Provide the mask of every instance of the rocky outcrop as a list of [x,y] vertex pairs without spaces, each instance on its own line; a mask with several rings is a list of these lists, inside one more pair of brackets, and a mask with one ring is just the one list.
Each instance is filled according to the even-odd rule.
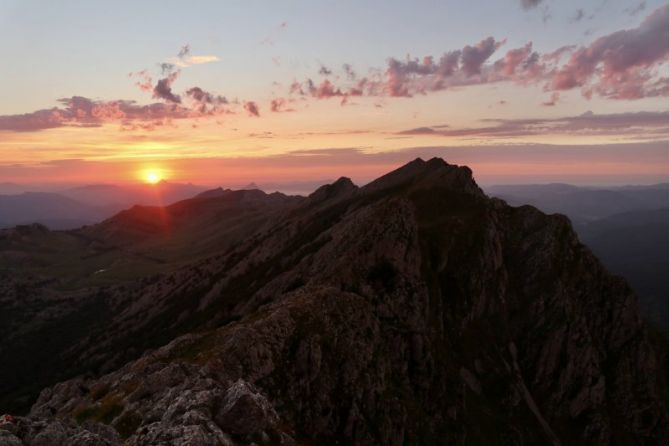
[[[664,444],[669,438],[666,407],[661,397],[663,377],[629,287],[621,279],[610,276],[578,240],[565,216],[547,216],[531,207],[510,208],[503,201],[488,199],[473,181],[470,170],[435,160],[414,162],[359,189],[343,179],[317,193],[223,255],[213,257],[156,280],[109,304],[118,309],[113,332],[82,343],[83,358],[98,357],[110,366],[121,359],[115,346],[172,336],[173,341],[99,377],[81,377],[44,390],[26,420],[56,420],[92,432],[89,426],[108,425],[119,435],[112,444],[355,444],[360,445],[445,444]],[[32,439],[9,432],[27,445]]]

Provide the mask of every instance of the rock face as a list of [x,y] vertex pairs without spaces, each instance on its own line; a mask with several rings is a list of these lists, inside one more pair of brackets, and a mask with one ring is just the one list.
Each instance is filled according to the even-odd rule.
[[[72,348],[84,363],[105,364],[103,376],[76,378],[43,390],[27,418],[0,426],[0,445],[37,444],[37,435],[65,435],[73,445],[75,438],[87,438],[88,444],[136,445],[333,444],[377,445],[486,444],[666,444],[669,440],[667,412],[662,395],[666,373],[659,368],[631,290],[622,280],[608,274],[593,255],[577,240],[566,217],[545,215],[531,207],[514,208],[485,196],[473,180],[469,169],[436,160],[417,160],[359,189],[346,178],[323,188],[227,252],[155,279],[109,301],[114,316],[107,333],[95,333]],[[119,346],[151,347],[165,339],[172,341],[135,359]]]

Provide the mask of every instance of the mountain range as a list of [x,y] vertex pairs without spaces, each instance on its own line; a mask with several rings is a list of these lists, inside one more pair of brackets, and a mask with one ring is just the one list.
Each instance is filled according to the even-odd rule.
[[99,224],[71,231],[51,231],[38,223],[0,231],[0,409],[19,415],[0,421],[0,444],[142,445],[331,444],[377,445],[490,444],[665,444],[669,441],[667,349],[641,318],[635,294],[623,278],[611,275],[578,237],[568,218],[486,196],[473,179],[471,170],[436,159],[416,160],[360,188],[344,177],[302,198],[253,190],[214,190],[165,207],[135,206]]
[[567,215],[576,224],[585,223],[625,212],[630,212],[664,208],[669,208],[669,184],[659,184],[647,186],[580,187],[566,184],[554,183],[556,184],[539,184],[492,186],[486,188],[487,193],[505,200],[510,204],[517,206],[527,204],[536,206],[549,213],[561,213]]
[[32,192],[22,186],[5,183],[0,188],[4,195],[0,194],[0,228],[6,228],[18,225],[37,223],[44,225],[51,229],[71,229],[99,222],[133,205],[166,205],[189,198],[205,190],[205,188],[189,184],[172,183],[163,181],[155,185],[130,185],[126,186],[108,185],[92,185],[69,188],[55,192]]

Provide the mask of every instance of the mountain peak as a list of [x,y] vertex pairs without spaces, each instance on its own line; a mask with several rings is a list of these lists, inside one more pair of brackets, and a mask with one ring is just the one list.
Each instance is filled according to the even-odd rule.
[[426,161],[420,157],[364,186],[363,190],[367,193],[373,193],[389,189],[403,187],[409,187],[422,189],[427,188],[440,188],[457,189],[478,195],[484,194],[474,180],[471,171],[468,167],[448,164],[444,159],[434,157]]
[[310,203],[318,203],[329,199],[336,198],[347,197],[356,192],[358,188],[349,177],[340,177],[338,180],[331,184],[327,184],[320,187],[309,196]]
[[213,198],[222,196],[227,194],[231,192],[231,190],[229,189],[223,189],[222,187],[218,187],[218,188],[208,190],[200,193],[195,196],[194,198]]

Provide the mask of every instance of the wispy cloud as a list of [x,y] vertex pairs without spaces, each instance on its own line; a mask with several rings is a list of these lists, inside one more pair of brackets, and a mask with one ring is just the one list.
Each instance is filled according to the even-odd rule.
[[542,135],[563,134],[604,135],[627,135],[636,133],[653,132],[654,136],[664,135],[669,137],[669,111],[663,112],[646,112],[607,114],[597,114],[589,112],[576,116],[540,119],[489,119],[481,121],[487,126],[470,128],[430,127],[419,127],[398,132],[399,135],[421,135],[455,137],[517,137]]
[[182,47],[177,56],[177,57],[169,59],[169,63],[173,64],[175,66],[182,68],[191,67],[189,66],[216,62],[221,60],[218,56],[214,55],[195,55],[191,53],[190,45],[187,44]]
[[631,16],[635,16],[644,10],[645,10],[646,6],[646,2],[645,0],[640,2],[634,6],[629,8],[626,8],[625,11],[626,12]]
[[274,45],[279,35],[288,27],[288,23],[284,21],[274,28],[266,37],[262,39],[260,43],[263,45]]
[[527,10],[532,9],[537,7],[541,4],[543,0],[521,0],[520,2],[523,9]]

